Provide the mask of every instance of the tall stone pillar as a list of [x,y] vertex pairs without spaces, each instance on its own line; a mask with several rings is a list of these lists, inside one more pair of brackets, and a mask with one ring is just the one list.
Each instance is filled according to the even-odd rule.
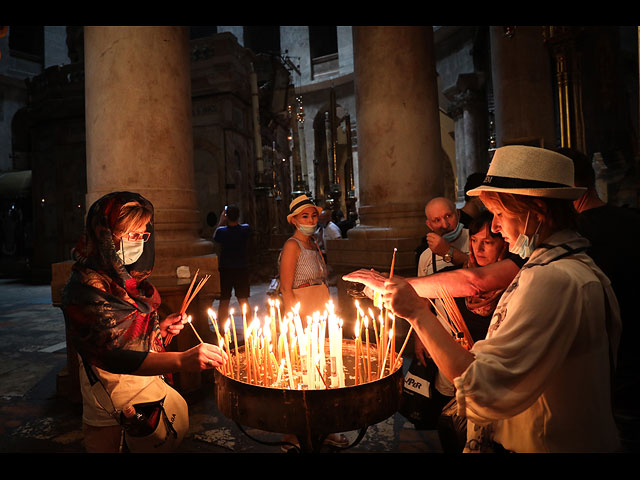
[[[193,312],[193,323],[204,340],[211,339],[205,310],[218,292],[217,258],[213,253],[213,244],[198,237],[199,220],[194,183],[193,146],[191,107],[191,74],[188,35],[186,27],[169,26],[165,27],[99,26],[85,28],[85,85],[87,180],[87,206],[108,192],[125,190],[138,192],[151,201],[155,208],[156,260],[151,280],[161,292],[165,313],[179,310],[191,279],[177,279],[176,268],[181,265],[189,266],[192,274],[199,268],[201,273],[213,275],[187,313]],[[196,344],[187,328],[171,345],[182,349]]]
[[503,26],[491,26],[490,33],[493,91],[494,89],[496,141],[498,147],[511,144],[525,144],[547,148],[556,148],[556,142],[552,82],[549,54],[544,42],[542,26],[518,26],[507,35]]
[[448,113],[454,118],[457,177],[457,201],[464,201],[464,187],[467,177],[471,174],[478,172],[486,172],[488,168],[488,113],[486,97],[484,90],[484,75],[480,73],[459,74],[456,84],[444,93],[450,101]]
[[354,77],[356,97],[359,170],[360,226],[348,231],[348,239],[328,242],[328,263],[338,273],[339,307],[346,313],[352,308],[353,300],[343,294],[345,286],[340,279],[341,274],[359,268],[375,268],[388,272],[396,247],[395,273],[407,275],[415,274],[415,250],[426,232],[424,210],[425,204],[433,197],[442,195],[444,191],[441,143],[432,27],[354,26],[353,30],[354,46]]

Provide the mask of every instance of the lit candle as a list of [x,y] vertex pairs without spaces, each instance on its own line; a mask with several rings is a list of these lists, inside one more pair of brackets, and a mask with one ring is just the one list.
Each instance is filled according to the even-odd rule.
[[392,340],[391,349],[390,356],[391,354],[390,361],[390,367],[394,365],[395,363],[395,315],[391,313],[387,313],[392,320],[391,332]]
[[410,337],[413,330],[413,325],[411,325],[409,330],[405,338],[405,340],[403,344],[397,357],[396,362],[393,366],[394,371],[396,367],[402,360],[401,357]]
[[289,349],[287,343],[287,330],[288,328],[286,322],[283,325],[284,330],[283,333],[284,345],[284,349],[286,361],[289,380],[289,385],[291,389],[294,389],[294,375],[292,367]]
[[229,317],[233,330],[234,348],[236,363],[237,379],[240,379],[240,358],[238,354],[238,346],[236,329],[234,316],[233,318],[234,309],[230,309],[229,313]]
[[358,318],[355,325],[355,380],[355,384],[358,385],[359,383],[359,328],[360,330],[359,318]]
[[267,358],[268,360],[267,353],[267,347],[264,335],[261,338],[262,349],[263,353],[263,385],[267,387]]
[[276,299],[275,302],[276,308],[278,313],[278,317],[279,323],[280,325],[282,323],[282,319],[280,305],[279,299]]
[[218,342],[219,344],[221,340],[221,336],[218,327],[216,319],[216,316],[214,312],[210,307],[207,312],[211,324],[214,328],[217,336]]
[[280,385],[280,383],[282,380],[283,371],[285,366],[285,359],[283,358],[280,363],[280,367],[279,368],[277,377],[276,382],[276,386]]
[[225,344],[227,352],[229,356],[230,370],[230,374],[233,375],[233,360],[231,355],[229,343],[230,343],[230,322],[228,319],[225,325]]
[[247,309],[247,304],[243,303],[242,307],[243,327],[243,339],[245,351],[244,350],[245,356],[245,367],[247,371],[247,382],[251,384],[251,370],[249,356],[249,343],[247,339],[248,332],[247,327],[247,321],[246,317]]
[[[224,362],[222,366],[222,371],[226,376],[227,372],[227,362]],[[219,347],[223,352],[224,350],[224,344],[222,340],[223,339],[219,339]]]
[[383,359],[384,349],[386,344],[385,333],[385,323],[381,314],[379,317],[380,326],[379,339],[377,342],[378,346],[378,363],[380,364]]
[[364,316],[365,329],[366,339],[367,361],[367,370],[368,380],[370,383],[371,379],[371,364],[370,351],[369,338],[368,321],[368,317]]
[[[379,379],[383,377],[384,371],[384,370],[389,352],[390,347],[391,343],[391,336],[392,338],[394,332],[390,331],[390,338],[388,343],[387,346],[383,362],[381,368],[380,367]],[[390,374],[391,372],[391,367],[390,369]]]
[[192,329],[194,333],[198,339],[200,343],[204,343],[200,337],[192,324],[192,317],[190,314],[188,317],[188,322]]

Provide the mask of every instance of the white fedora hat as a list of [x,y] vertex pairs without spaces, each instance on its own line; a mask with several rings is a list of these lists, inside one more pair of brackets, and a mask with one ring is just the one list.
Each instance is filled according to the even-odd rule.
[[483,184],[467,192],[468,196],[478,196],[482,192],[498,192],[540,197],[574,200],[579,198],[587,189],[574,186],[574,168],[572,160],[565,156],[551,150],[537,147],[515,145],[502,147],[496,150]]

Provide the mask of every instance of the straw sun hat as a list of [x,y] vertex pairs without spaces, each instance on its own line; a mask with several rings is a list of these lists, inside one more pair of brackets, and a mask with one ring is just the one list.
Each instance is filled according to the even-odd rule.
[[305,195],[300,195],[291,201],[289,208],[289,213],[287,217],[288,223],[292,223],[292,218],[296,215],[300,213],[307,208],[312,207],[316,208],[319,215],[322,211],[322,208],[317,206]]
[[478,196],[482,192],[500,192],[531,196],[572,200],[577,199],[585,192],[585,188],[574,186],[574,170],[573,161],[567,157],[551,150],[528,146],[505,146],[496,150],[485,179],[482,185],[466,192],[470,196]]

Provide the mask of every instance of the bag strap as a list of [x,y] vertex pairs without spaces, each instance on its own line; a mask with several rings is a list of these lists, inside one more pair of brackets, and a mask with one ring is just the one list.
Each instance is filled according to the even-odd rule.
[[108,393],[98,377],[85,358],[81,356],[82,362],[90,384],[91,390],[99,404],[120,424],[119,416]]

